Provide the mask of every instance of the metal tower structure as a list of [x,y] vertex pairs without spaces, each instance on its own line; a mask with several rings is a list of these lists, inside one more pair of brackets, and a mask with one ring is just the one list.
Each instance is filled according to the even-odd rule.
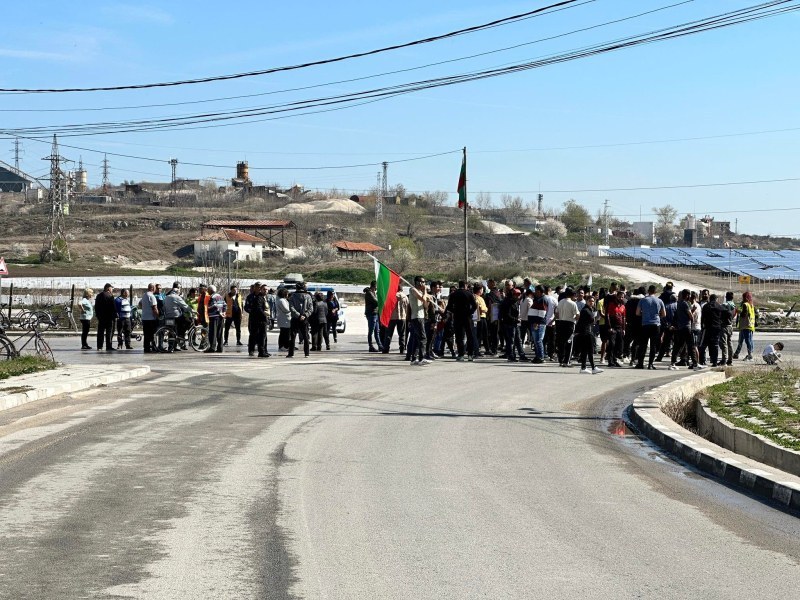
[[20,142],[19,138],[15,138],[14,143],[14,166],[16,171],[20,171],[19,170],[20,155],[22,154],[21,149]]
[[382,162],[382,176],[380,190],[380,198],[376,198],[376,220],[380,221],[383,220],[384,212],[384,203],[388,193],[388,162]]
[[104,154],[104,158],[102,162],[102,185],[103,195],[107,195],[109,187],[109,172],[107,155]]
[[177,186],[176,170],[177,172],[178,159],[172,158],[168,161],[171,166],[171,188],[170,203],[174,206]]
[[54,134],[51,154],[42,160],[50,160],[50,185],[48,195],[48,199],[51,209],[50,225],[46,233],[40,257],[42,262],[50,262],[56,260],[62,260],[71,261],[71,257],[68,242],[66,236],[66,229],[64,217],[65,213],[68,209],[69,192],[65,174],[61,167],[61,163],[68,160],[59,155],[57,139]]

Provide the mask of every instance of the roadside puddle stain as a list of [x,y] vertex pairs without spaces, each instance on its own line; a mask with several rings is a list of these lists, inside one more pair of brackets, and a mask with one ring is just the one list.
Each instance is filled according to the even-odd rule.
[[631,431],[628,427],[624,420],[620,419],[613,419],[606,430],[611,434],[618,436],[630,436],[635,434]]

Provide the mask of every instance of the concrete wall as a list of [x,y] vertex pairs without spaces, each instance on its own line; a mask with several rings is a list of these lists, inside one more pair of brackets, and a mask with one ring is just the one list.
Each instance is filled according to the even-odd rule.
[[800,476],[800,452],[781,447],[764,437],[735,426],[709,410],[705,402],[700,399],[695,399],[695,409],[698,426],[698,433],[703,437],[724,448],[795,475]]

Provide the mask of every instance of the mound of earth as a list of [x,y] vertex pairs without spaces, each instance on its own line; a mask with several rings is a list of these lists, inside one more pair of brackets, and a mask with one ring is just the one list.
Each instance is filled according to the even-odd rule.
[[292,203],[280,208],[271,211],[271,214],[279,215],[290,214],[327,213],[333,213],[362,214],[367,210],[361,205],[348,199],[330,199],[299,203]]
[[489,229],[491,233],[500,235],[515,234],[523,233],[525,236],[530,234],[526,232],[519,232],[504,224],[498,223],[493,221],[483,220],[480,222]]
[[[537,237],[521,233],[500,235],[478,232],[469,234],[469,248],[471,253],[479,253],[497,261],[508,261],[528,259],[545,260],[552,258],[556,250],[551,244],[541,241]],[[418,243],[423,247],[425,258],[445,260],[463,254],[463,234],[451,234],[421,239]]]

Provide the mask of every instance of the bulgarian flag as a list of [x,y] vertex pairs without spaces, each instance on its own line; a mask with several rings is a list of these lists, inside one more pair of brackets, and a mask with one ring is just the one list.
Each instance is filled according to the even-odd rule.
[[378,311],[380,323],[383,327],[388,327],[392,312],[397,304],[397,293],[400,280],[400,275],[387,267],[387,266],[373,258],[374,262],[375,278],[377,285],[377,289]]
[[466,210],[467,202],[467,189],[466,185],[467,181],[466,176],[466,151],[465,149],[457,188],[458,196],[458,208]]

